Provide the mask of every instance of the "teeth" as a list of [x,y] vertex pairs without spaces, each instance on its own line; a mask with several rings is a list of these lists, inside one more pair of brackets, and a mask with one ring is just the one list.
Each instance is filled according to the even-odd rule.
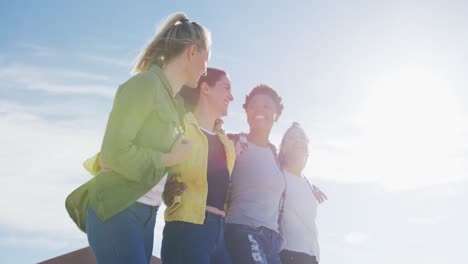
[[259,115],[255,116],[255,119],[264,119],[266,118],[262,115]]

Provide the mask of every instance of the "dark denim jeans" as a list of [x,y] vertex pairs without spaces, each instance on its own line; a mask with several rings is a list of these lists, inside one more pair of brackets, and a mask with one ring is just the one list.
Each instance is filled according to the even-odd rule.
[[226,238],[226,244],[233,264],[281,264],[279,252],[281,241],[280,235],[276,232],[265,227],[258,227],[256,228],[245,225],[233,224],[226,224],[226,230],[225,234]]
[[161,249],[161,260],[163,264],[230,264],[231,262],[225,246],[224,233],[224,217],[207,212],[206,213],[204,224],[196,224],[179,221],[166,222],[163,232],[163,237]]
[[146,264],[150,263],[153,248],[154,230],[157,211],[158,207],[149,206],[136,202],[123,211],[104,222],[99,219],[90,204],[88,207],[86,222],[86,230],[89,244],[96,258],[98,264],[125,264],[129,263],[136,264]]
[[286,250],[282,250],[280,253],[281,260],[282,264],[318,264],[318,263],[315,256],[312,256],[305,253],[292,251]]

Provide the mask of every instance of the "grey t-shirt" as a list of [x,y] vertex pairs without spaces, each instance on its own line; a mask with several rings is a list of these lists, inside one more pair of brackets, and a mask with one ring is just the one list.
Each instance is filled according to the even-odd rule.
[[230,205],[226,219],[226,223],[241,224],[253,227],[258,227],[263,226],[278,232],[278,219],[279,207],[281,195],[285,187],[285,179],[277,163],[271,147],[260,147],[250,142],[246,142],[247,148],[243,149],[237,156],[231,179]]

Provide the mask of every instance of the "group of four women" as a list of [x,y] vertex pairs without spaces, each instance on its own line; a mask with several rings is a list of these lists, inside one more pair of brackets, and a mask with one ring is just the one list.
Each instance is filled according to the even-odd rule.
[[[306,134],[296,122],[285,133],[278,153],[269,140],[270,130],[283,111],[282,100],[275,90],[266,85],[258,85],[246,97],[244,105],[250,130],[248,134],[225,134],[220,128],[219,119],[228,114],[228,106],[233,99],[229,75],[221,69],[206,68],[210,55],[210,32],[195,22],[190,22],[184,14],[176,14],[168,19],[142,53],[134,69],[134,76],[118,88],[99,154],[85,162],[85,167],[96,176],[67,196],[66,210],[81,230],[85,232],[98,263],[119,263],[146,264],[150,262],[153,248],[153,238],[156,214],[162,199],[167,204],[161,251],[161,259],[164,264],[195,263],[240,263],[319,263],[319,250],[315,220],[317,206],[326,196],[310,184],[302,174],[308,155],[308,140]],[[165,174],[168,179],[164,188]]]

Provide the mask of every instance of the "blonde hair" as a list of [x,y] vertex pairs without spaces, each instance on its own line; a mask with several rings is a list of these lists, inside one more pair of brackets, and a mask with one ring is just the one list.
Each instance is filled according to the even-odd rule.
[[289,133],[295,130],[299,130],[305,137],[307,141],[307,148],[310,148],[308,147],[309,141],[309,139],[305,131],[300,125],[298,122],[293,122],[292,124],[287,130],[283,136],[283,137],[280,144],[280,149],[278,155],[278,161],[280,165],[280,167],[284,167],[286,165],[287,161],[286,155],[284,152],[284,148],[285,142],[284,142],[287,137]]
[[155,64],[162,67],[166,64],[173,58],[180,54],[188,45],[195,44],[199,49],[208,50],[210,49],[211,41],[211,36],[209,30],[195,22],[190,22],[185,14],[181,13],[176,13],[168,18],[166,21],[159,26],[154,37],[142,51],[132,71],[133,75],[144,71]]

